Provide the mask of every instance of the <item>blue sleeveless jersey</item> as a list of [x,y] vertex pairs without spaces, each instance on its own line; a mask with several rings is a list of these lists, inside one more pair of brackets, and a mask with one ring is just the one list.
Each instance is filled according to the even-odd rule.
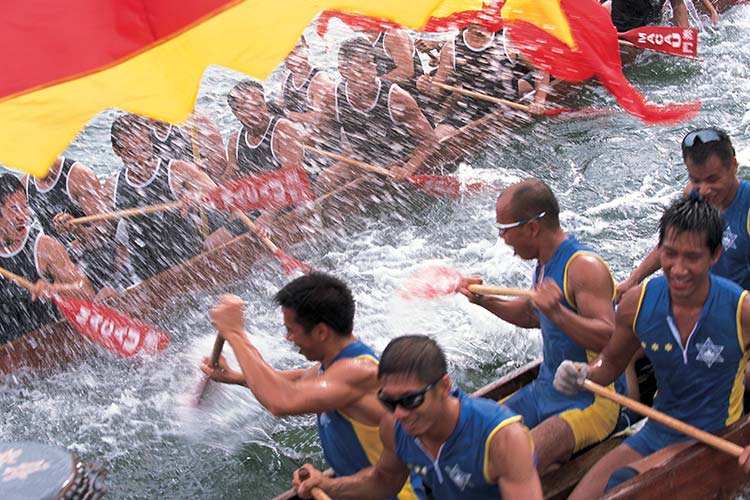
[[499,490],[497,484],[489,476],[487,459],[489,443],[496,433],[507,425],[521,421],[521,417],[517,415],[505,406],[490,400],[467,396],[457,389],[452,394],[460,400],[460,415],[456,427],[448,439],[441,447],[435,460],[423,449],[418,439],[408,434],[397,420],[395,426],[395,438],[396,452],[402,462],[408,465],[412,474],[421,476],[424,484],[429,487],[435,499],[445,500],[466,498],[477,499],[499,499]]
[[[663,276],[651,280],[642,286],[641,295],[633,328],[655,369],[658,391],[654,404],[654,408],[708,432],[715,432],[736,421],[741,416],[745,383],[744,370],[747,363],[740,322],[741,305],[747,293],[734,283],[720,276],[710,275],[710,292],[695,326],[683,348],[672,312],[668,283]],[[680,434],[649,420],[646,426],[652,426],[667,434]]]
[[750,288],[750,222],[748,216],[750,208],[750,184],[742,179],[732,202],[722,214],[725,227],[722,240],[722,253],[717,263],[712,267],[711,272],[716,275],[726,278],[738,284],[745,289]]
[[[317,428],[326,460],[338,476],[349,476],[376,463],[382,453],[382,445],[379,434],[379,426],[371,426],[363,424],[338,411],[317,414]],[[363,358],[371,360],[374,364],[379,364],[379,357],[366,345],[358,340],[346,346],[333,360],[332,364],[339,360],[350,358]],[[417,498],[409,480],[397,497],[401,500],[413,500]],[[320,373],[324,372],[325,368],[321,366]]]

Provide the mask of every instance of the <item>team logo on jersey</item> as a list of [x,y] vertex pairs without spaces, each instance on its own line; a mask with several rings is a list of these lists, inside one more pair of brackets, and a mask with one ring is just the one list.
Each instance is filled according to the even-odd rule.
[[446,466],[445,470],[449,477],[458,488],[462,491],[466,488],[470,481],[471,477],[471,473],[468,473],[461,470],[457,464],[450,468]]
[[716,362],[724,363],[724,358],[720,355],[724,348],[724,346],[714,344],[709,336],[704,343],[696,343],[699,350],[696,360],[704,362],[709,369]]
[[736,249],[735,242],[737,238],[737,234],[733,233],[730,226],[727,226],[723,234],[722,241],[722,246],[724,250],[732,249]]
[[318,417],[319,425],[322,427],[326,427],[331,423],[331,419],[328,415],[327,413],[322,413],[318,415]]

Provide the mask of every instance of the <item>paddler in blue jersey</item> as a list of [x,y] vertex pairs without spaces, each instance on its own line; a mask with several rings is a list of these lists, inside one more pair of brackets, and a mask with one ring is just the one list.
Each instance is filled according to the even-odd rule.
[[[240,365],[241,371],[231,369],[222,356],[216,368],[211,368],[208,358],[201,367],[215,381],[246,386],[252,391],[260,404],[276,416],[317,414],[317,427],[326,460],[338,476],[349,476],[377,462],[383,449],[378,432],[378,425],[385,410],[376,398],[377,387],[378,357],[369,347],[353,335],[354,300],[348,287],[339,279],[322,273],[312,273],[291,281],[276,294],[275,300],[282,308],[287,340],[294,344],[302,355],[315,364],[306,368],[291,370],[276,370],[267,363],[244,332],[243,301],[237,296],[225,296],[211,313],[215,327],[232,348]],[[402,482],[389,496],[401,500],[418,498],[411,486]]]
[[[563,359],[575,359],[582,363],[594,358],[609,341],[614,325],[614,281],[608,266],[595,251],[564,231],[559,222],[559,205],[549,186],[537,179],[530,179],[510,186],[499,195],[496,205],[496,218],[499,235],[519,257],[538,261],[532,278],[532,298],[505,299],[489,295],[473,294],[465,286],[483,281],[478,277],[465,278],[460,286],[462,292],[474,303],[486,309],[503,320],[523,328],[540,328],[543,341],[543,362],[537,379],[504,401],[509,408],[523,416],[525,424],[530,428],[536,448],[538,469],[541,474],[551,465],[568,460],[571,454],[606,438],[612,433],[619,419],[619,405],[585,392],[572,397],[558,393],[552,385],[555,372]],[[625,392],[624,378],[614,385],[618,392]]]
[[312,488],[317,486],[334,498],[386,498],[399,490],[411,473],[418,475],[433,497],[442,500],[465,499],[514,499],[533,500],[542,498],[541,483],[534,467],[533,447],[528,431],[517,414],[493,401],[469,396],[452,387],[444,353],[434,340],[424,335],[407,335],[392,340],[383,352],[378,370],[379,389],[377,396],[387,413],[380,423],[380,438],[383,443],[383,453],[377,463],[353,476],[329,479],[309,465],[304,466],[310,474],[310,478],[300,482],[299,471],[294,474],[294,485],[302,498],[309,498]]
[[[654,366],[658,393],[654,403],[654,408],[707,432],[715,433],[738,420],[743,415],[744,372],[747,362],[747,350],[750,339],[750,304],[747,291],[730,281],[710,272],[720,257],[723,226],[717,207],[692,197],[676,201],[664,212],[659,225],[658,253],[664,274],[628,291],[617,308],[615,332],[599,357],[587,364],[566,360],[558,367],[554,383],[558,390],[567,394],[577,394],[586,378],[600,384],[610,384],[625,368],[635,353],[642,348]],[[570,498],[575,499],[597,498],[604,491],[655,466],[690,442],[686,435],[649,420],[641,430],[604,456],[583,478]],[[750,471],[747,447],[738,462]]]
[[[688,197],[694,192],[698,194],[707,202],[717,207],[722,215],[724,228],[721,240],[722,250],[717,261],[711,268],[712,273],[733,281],[745,289],[750,289],[750,187],[748,181],[739,179],[737,175],[738,164],[730,138],[724,131],[714,128],[706,128],[693,131],[685,136],[682,142],[682,153],[684,162],[687,168],[689,180],[684,190],[684,197]],[[661,267],[658,247],[653,249],[627,279],[617,286],[617,300],[629,289],[637,285]]]

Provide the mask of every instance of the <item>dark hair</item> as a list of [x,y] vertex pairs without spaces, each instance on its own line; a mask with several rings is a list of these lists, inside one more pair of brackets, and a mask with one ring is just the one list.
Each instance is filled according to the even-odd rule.
[[20,191],[23,192],[24,190],[22,183],[17,177],[9,173],[0,174],[0,205],[4,205],[8,197],[13,194]]
[[150,128],[150,126],[146,118],[132,113],[125,113],[114,120],[111,126],[111,141],[113,150],[117,153],[125,149],[127,145],[124,138],[135,130],[141,129],[146,130]]
[[[682,150],[683,160],[686,164],[688,160],[700,166],[706,162],[711,155],[716,155],[724,167],[729,168],[735,156],[735,152],[730,138],[727,133],[720,129],[716,128],[706,128],[692,131],[685,136],[682,143]],[[691,145],[686,144],[687,138],[690,138]]]
[[545,183],[538,179],[529,179],[520,182],[514,188],[512,192],[511,204],[513,215],[519,220],[529,220],[543,212],[546,214],[538,221],[543,225],[552,229],[559,229],[559,204],[550,187]]
[[227,95],[227,102],[232,111],[237,111],[238,107],[238,99],[241,94],[253,90],[261,92],[265,96],[265,89],[262,83],[251,79],[244,79],[234,85]]
[[425,335],[406,335],[391,340],[383,352],[378,367],[378,378],[388,375],[414,376],[426,384],[434,383],[447,373],[447,361],[444,353],[438,344],[431,338]]
[[339,71],[343,68],[349,66],[351,62],[355,60],[363,62],[375,61],[375,54],[369,40],[365,36],[358,35],[343,42],[338,49],[338,63]]
[[317,324],[324,323],[341,336],[348,336],[352,334],[355,309],[355,303],[351,292],[344,282],[333,276],[318,272],[313,272],[292,281],[282,288],[274,297],[275,302],[279,305],[294,311],[297,321],[308,334]]
[[696,196],[691,196],[687,199],[681,198],[673,202],[664,212],[660,220],[658,246],[662,245],[668,229],[672,229],[677,235],[687,231],[699,233],[705,233],[705,243],[712,255],[722,243],[723,229],[722,216],[717,208]]

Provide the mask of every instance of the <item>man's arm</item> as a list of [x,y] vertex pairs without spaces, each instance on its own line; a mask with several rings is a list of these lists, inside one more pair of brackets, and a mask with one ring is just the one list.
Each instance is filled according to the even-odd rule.
[[540,480],[534,465],[534,461],[530,435],[527,429],[520,423],[512,423],[497,432],[489,444],[488,471],[492,480],[497,482],[502,498],[511,500],[542,499],[542,489]]
[[280,168],[296,168],[303,165],[303,157],[302,140],[301,135],[293,123],[289,120],[283,119],[278,124],[276,128],[278,134],[274,134],[272,148],[277,153],[280,163]]
[[334,498],[381,499],[395,496],[402,488],[409,476],[409,469],[399,458],[396,452],[394,431],[395,421],[392,415],[385,414],[381,421],[379,429],[383,450],[378,462],[373,466],[366,468],[351,476],[345,476],[334,478],[325,477],[310,466],[304,467],[311,471],[311,477],[303,482],[299,480],[298,471],[294,475],[293,484],[301,498],[308,498],[312,487],[317,486]]
[[396,66],[392,71],[383,76],[383,78],[394,83],[405,83],[410,81],[414,78],[415,72],[413,56],[414,52],[414,46],[412,41],[407,32],[402,29],[391,29],[385,33],[384,44],[386,50]]
[[654,247],[627,279],[617,285],[615,295],[615,301],[619,303],[625,292],[636,286],[652,274],[661,268],[659,252],[658,247]]
[[[109,208],[106,198],[105,190],[92,170],[78,161],[69,173],[70,196],[78,203],[86,216],[96,215],[109,212]],[[94,224],[84,224],[72,225],[67,223],[74,218],[69,214],[58,214],[54,220],[60,234],[71,233],[77,238],[81,240],[86,246],[96,248],[112,238],[114,230],[114,225],[110,220]]]
[[537,290],[532,299],[541,312],[554,323],[569,337],[585,349],[600,352],[610,339],[614,326],[614,309],[612,303],[614,284],[608,268],[598,257],[590,255],[579,255],[569,264],[568,275],[568,287],[570,304],[577,309],[577,313],[563,306],[561,302],[564,293],[553,280],[546,279]]
[[194,198],[200,195],[208,192],[216,188],[216,185],[206,173],[193,164],[184,161],[176,160],[171,161],[173,184],[172,186],[176,195],[182,199],[187,198]]
[[[201,366],[201,370],[208,375],[210,379],[220,383],[224,383],[232,385],[238,385],[248,387],[244,375],[241,371],[232,369],[228,364],[224,356],[220,356],[216,367],[212,367],[210,358],[205,357]],[[309,377],[317,376],[320,365],[317,363],[309,367],[284,371],[276,370],[276,372],[292,382]]]
[[50,237],[43,235],[39,239],[38,255],[40,270],[52,279],[52,284],[40,280],[37,284],[37,295],[58,293],[74,297],[89,299],[95,295],[87,278],[71,260],[62,244]]
[[557,370],[554,380],[554,387],[563,394],[574,394],[580,390],[583,383],[587,378],[603,386],[611,384],[626,368],[628,364],[640,346],[639,340],[633,329],[633,325],[636,315],[641,293],[641,286],[630,290],[625,294],[617,310],[615,318],[615,330],[613,336],[597,358],[589,364],[574,362],[567,360],[563,361]]
[[687,8],[684,0],[670,0],[672,6],[673,12],[673,23],[678,27],[689,27],[689,20]]
[[427,158],[438,146],[437,136],[413,97],[400,88],[396,88],[391,97],[391,105],[395,120],[403,124],[415,140],[417,144],[410,158],[403,166],[391,169],[397,179],[403,179],[415,173]]

